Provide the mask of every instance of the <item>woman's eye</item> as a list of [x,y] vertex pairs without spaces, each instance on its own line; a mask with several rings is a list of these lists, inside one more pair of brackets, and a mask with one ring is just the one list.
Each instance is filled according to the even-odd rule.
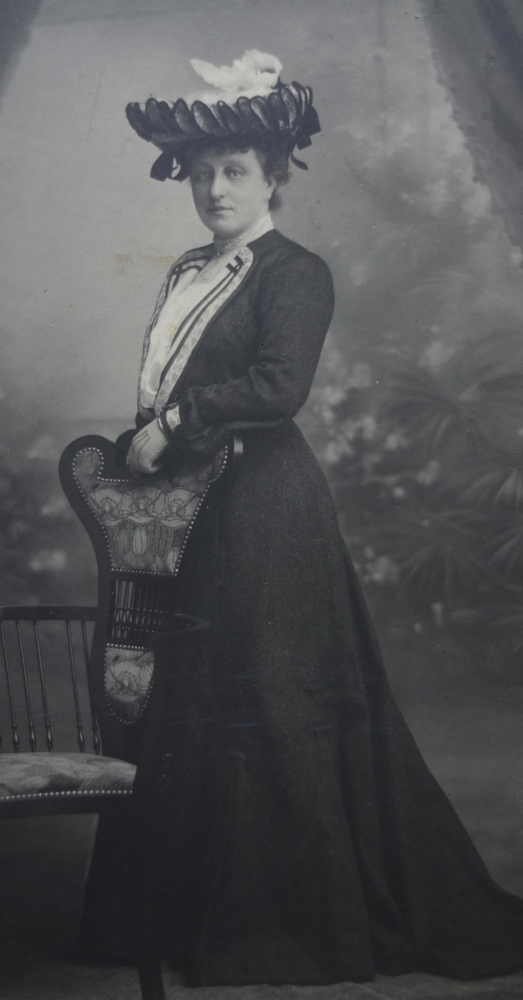
[[233,178],[238,177],[242,175],[242,171],[236,168],[230,168],[228,172],[228,175]]

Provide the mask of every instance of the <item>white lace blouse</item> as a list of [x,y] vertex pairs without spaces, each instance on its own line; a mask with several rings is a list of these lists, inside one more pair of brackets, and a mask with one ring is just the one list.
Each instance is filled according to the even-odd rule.
[[[250,229],[230,241],[214,240],[215,253],[201,270],[191,269],[182,274],[176,286],[168,297],[163,306],[150,336],[148,351],[141,372],[139,390],[139,399],[141,408],[153,410],[163,371],[177,345],[177,331],[184,320],[222,281],[239,248],[243,247],[274,228],[271,215],[267,214],[257,221]],[[171,426],[176,415],[170,411],[169,422]]]

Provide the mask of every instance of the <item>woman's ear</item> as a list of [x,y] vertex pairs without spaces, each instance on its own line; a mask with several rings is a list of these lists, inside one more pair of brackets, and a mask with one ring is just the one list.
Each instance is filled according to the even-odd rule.
[[267,202],[270,202],[273,194],[277,187],[277,181],[273,178],[267,181]]

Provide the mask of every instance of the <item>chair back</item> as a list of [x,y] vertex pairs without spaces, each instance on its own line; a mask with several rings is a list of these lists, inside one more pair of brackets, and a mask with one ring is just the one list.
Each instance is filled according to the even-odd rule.
[[152,644],[155,635],[176,628],[177,577],[182,558],[197,516],[211,488],[223,474],[229,462],[228,444],[212,460],[188,457],[180,468],[135,478],[128,468],[115,465],[114,445],[103,437],[87,435],[71,443],[63,453],[60,463],[60,477],[65,494],[87,530],[96,554],[98,569],[98,608],[91,658],[91,681],[96,712],[100,723],[104,753],[133,760],[133,752],[124,731],[142,718],[152,687],[154,660]]
[[101,754],[100,733],[89,688],[88,665],[96,608],[80,606],[0,607],[0,748],[2,752],[72,751]]

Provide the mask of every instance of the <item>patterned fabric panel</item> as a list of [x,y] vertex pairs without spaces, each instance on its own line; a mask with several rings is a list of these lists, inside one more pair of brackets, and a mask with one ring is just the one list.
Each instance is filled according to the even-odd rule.
[[131,793],[136,769],[134,765],[122,760],[90,754],[22,753],[18,754],[4,754],[0,756],[0,802],[23,798],[27,799],[43,796],[100,795],[119,795]]
[[114,570],[146,572],[175,575],[188,533],[200,503],[210,485],[221,473],[225,459],[225,449],[205,465],[195,463],[170,475],[161,473],[132,480],[124,470],[120,478],[109,478],[103,475],[103,456],[95,447],[79,451],[74,463],[75,478],[92,511],[104,529],[108,542]]
[[112,712],[124,723],[132,723],[142,714],[149,696],[153,678],[154,652],[138,648],[130,648],[107,645],[105,656],[104,683],[108,703]]

